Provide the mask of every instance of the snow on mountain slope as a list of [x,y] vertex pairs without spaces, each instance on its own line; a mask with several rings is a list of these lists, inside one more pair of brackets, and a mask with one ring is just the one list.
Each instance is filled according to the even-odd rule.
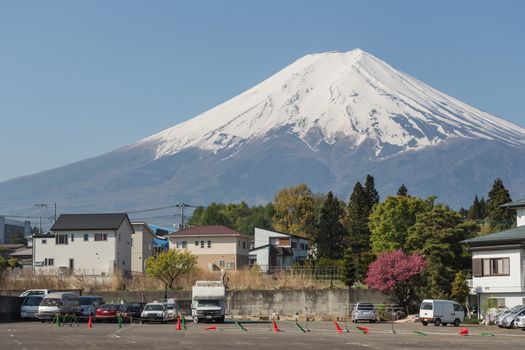
[[[321,141],[332,145],[340,138],[349,138],[356,147],[369,138],[376,142],[376,156],[381,157],[411,149],[419,149],[452,138],[464,138],[498,140],[511,145],[525,145],[525,129],[472,107],[434,89],[412,77],[397,70],[370,54],[358,49],[347,52],[331,52],[306,55],[259,84],[226,102],[187,121],[147,138],[132,146],[150,145],[156,148],[156,158],[178,153],[185,149],[192,148],[214,152],[221,150],[234,151],[245,143],[271,137],[273,132],[284,128],[298,137],[314,150]],[[313,132],[318,136],[314,142],[307,136]]]

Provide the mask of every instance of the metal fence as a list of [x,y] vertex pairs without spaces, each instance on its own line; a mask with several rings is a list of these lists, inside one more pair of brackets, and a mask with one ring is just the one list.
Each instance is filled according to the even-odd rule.
[[266,273],[272,275],[285,275],[293,277],[302,277],[318,281],[342,281],[344,277],[344,272],[342,268],[338,266],[318,267],[305,267],[301,266],[293,267],[289,267],[267,266],[263,265],[259,267],[261,272]]

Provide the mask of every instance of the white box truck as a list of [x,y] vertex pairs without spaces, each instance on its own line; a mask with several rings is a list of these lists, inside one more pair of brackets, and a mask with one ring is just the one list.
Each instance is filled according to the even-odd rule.
[[448,300],[439,300],[427,299],[422,301],[420,308],[419,318],[424,326],[427,326],[430,322],[437,326],[441,325],[445,326],[450,323],[457,327],[464,321],[465,312],[461,306],[457,302]]
[[197,281],[192,288],[192,317],[194,322],[197,323],[203,321],[224,322],[225,316],[225,299],[226,295],[225,291],[225,287],[221,281]]

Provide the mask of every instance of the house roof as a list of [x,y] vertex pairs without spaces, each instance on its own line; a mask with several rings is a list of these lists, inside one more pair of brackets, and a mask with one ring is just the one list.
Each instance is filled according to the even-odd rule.
[[5,248],[7,250],[15,250],[25,246],[24,244],[0,244],[0,247]]
[[33,254],[32,248],[23,248],[25,249],[20,249],[10,254],[8,255],[12,257],[28,256],[32,256]]
[[468,239],[461,242],[471,245],[477,245],[499,243],[506,243],[514,241],[525,241],[525,226],[521,226],[516,228],[494,233],[479,237]]
[[269,232],[286,235],[290,237],[307,240],[308,241],[312,241],[312,239],[306,237],[295,235],[289,233],[281,232],[279,231],[266,229],[258,227],[254,227],[257,229],[263,230]]
[[225,226],[221,225],[207,225],[203,226],[198,226],[181,230],[181,231],[176,232],[165,235],[169,237],[186,236],[246,236],[241,233]]
[[51,231],[70,230],[115,230],[119,228],[124,220],[129,219],[126,213],[112,213],[106,214],[61,214],[57,220],[51,228]]
[[515,201],[503,204],[501,207],[513,208],[520,207],[525,207],[525,198]]

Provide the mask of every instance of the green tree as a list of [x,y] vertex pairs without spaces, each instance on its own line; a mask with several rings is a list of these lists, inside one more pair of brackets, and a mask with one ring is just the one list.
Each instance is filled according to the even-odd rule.
[[147,275],[160,280],[165,284],[166,289],[173,289],[173,284],[176,278],[192,271],[196,268],[198,258],[187,250],[181,251],[175,249],[171,249],[160,253],[147,259],[145,263],[145,270]]
[[482,211],[480,202],[477,195],[476,195],[474,199],[473,203],[469,209],[467,218],[470,220],[479,221],[479,220],[483,220],[484,217]]
[[375,204],[379,203],[380,198],[378,193],[375,187],[375,180],[373,176],[369,175],[367,175],[365,182],[364,189],[367,199],[368,208],[369,214]]
[[397,193],[398,196],[408,196],[408,192],[407,188],[403,183],[398,190]]
[[470,268],[470,256],[461,241],[474,236],[479,227],[473,222],[464,222],[460,215],[446,206],[440,204],[435,206],[429,211],[420,213],[417,217],[416,223],[410,228],[405,247],[411,252],[416,252],[424,257],[427,263],[427,267],[424,274],[425,283],[425,295],[434,298],[449,298],[451,294],[451,285],[457,271],[461,271]]
[[452,282],[451,289],[450,297],[457,302],[464,305],[469,295],[470,288],[467,283],[467,277],[466,272],[460,271],[455,274],[454,279]]
[[400,249],[404,249],[408,233],[409,228],[415,224],[417,215],[432,210],[434,197],[423,199],[418,197],[408,196],[391,196],[386,198],[384,202],[377,204],[370,215],[369,220],[369,227],[371,232],[370,243],[372,252],[376,255],[384,251],[391,251]]
[[313,238],[316,249],[316,258],[335,259],[339,259],[343,256],[345,232],[344,228],[341,222],[343,212],[338,199],[334,197],[332,192],[328,192],[325,202],[321,210],[320,218]]
[[512,201],[509,192],[505,187],[501,179],[497,178],[494,182],[492,187],[488,194],[488,198],[486,204],[486,219],[491,226],[496,231],[511,228],[514,222],[514,214],[512,210],[508,208],[502,208],[501,205]]
[[310,189],[304,183],[297,186],[280,190],[275,196],[273,204],[275,211],[272,222],[273,228],[278,231],[300,236],[305,237],[310,237],[315,225],[316,213],[315,211],[316,205],[314,197]]
[[[370,240],[369,217],[373,206],[378,200],[377,192],[373,191],[362,186],[360,182],[356,182],[347,207],[347,212],[344,220],[347,233],[347,237],[345,243],[345,251],[344,256],[347,282],[350,286],[356,280],[361,280],[365,277],[369,264],[373,261],[373,257],[369,254],[370,246]],[[372,179],[372,187],[373,185],[373,177]]]

